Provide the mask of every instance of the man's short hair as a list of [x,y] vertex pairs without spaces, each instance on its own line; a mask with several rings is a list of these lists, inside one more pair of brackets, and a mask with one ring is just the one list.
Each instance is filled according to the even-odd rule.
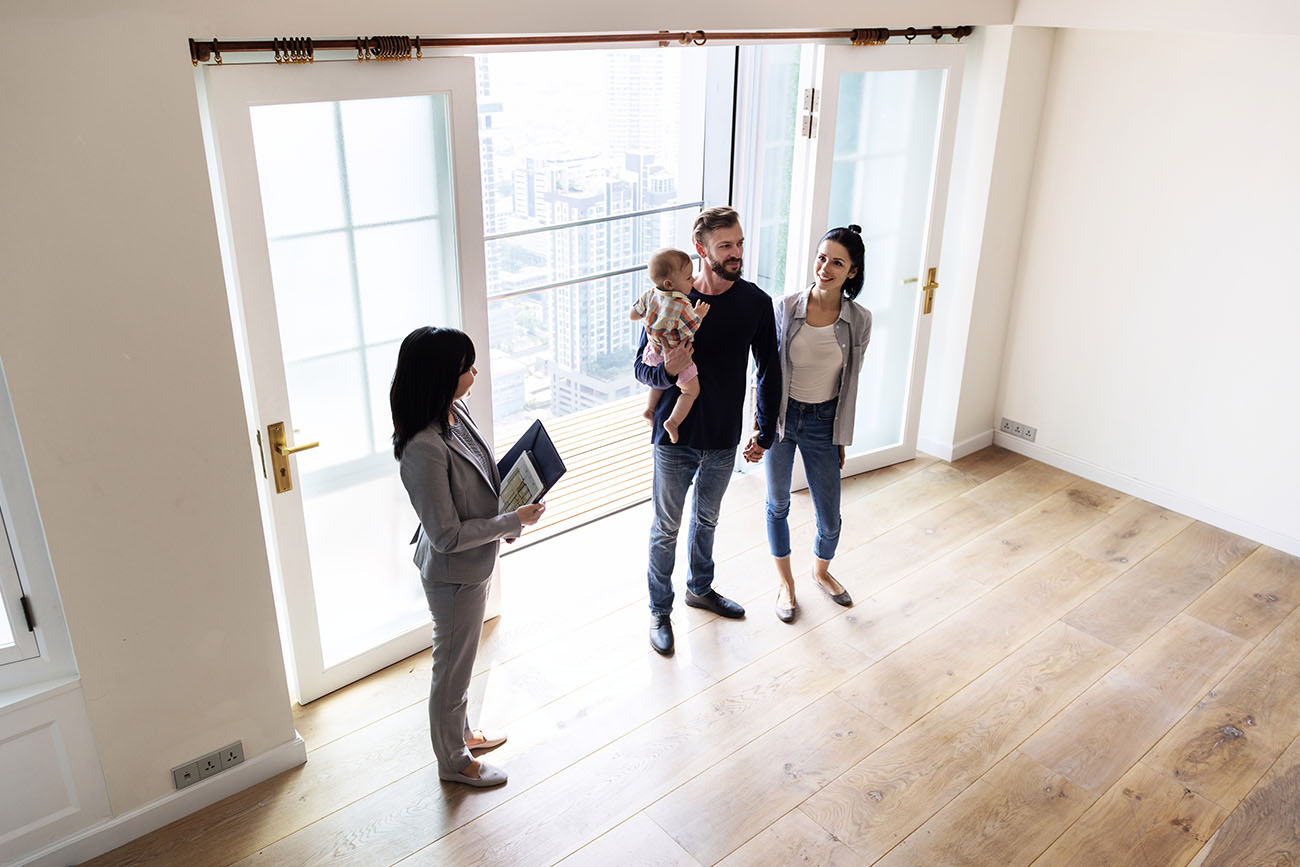
[[683,266],[692,266],[691,256],[680,250],[672,248],[664,248],[655,252],[651,257],[648,264],[648,270],[650,278],[656,287],[662,287],[663,282],[672,275],[675,270]]
[[720,229],[736,226],[740,224],[738,211],[726,206],[707,208],[696,217],[693,227],[693,239],[696,244],[704,245],[709,235]]

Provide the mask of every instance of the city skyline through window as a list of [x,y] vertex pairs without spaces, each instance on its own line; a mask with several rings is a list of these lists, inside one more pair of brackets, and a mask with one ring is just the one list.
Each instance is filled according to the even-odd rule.
[[640,330],[627,316],[633,300],[650,285],[643,269],[651,252],[669,245],[691,251],[690,226],[700,206],[704,158],[703,130],[705,58],[702,52],[632,49],[483,55],[476,58],[487,285],[495,425],[499,442],[508,442],[534,418],[552,419],[643,392],[630,373]]

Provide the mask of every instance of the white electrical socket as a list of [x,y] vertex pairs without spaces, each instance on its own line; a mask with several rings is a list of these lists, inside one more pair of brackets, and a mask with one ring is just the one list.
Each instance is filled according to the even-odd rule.
[[221,769],[224,770],[228,768],[244,761],[244,754],[241,740],[224,747],[218,752]]
[[197,760],[200,778],[206,778],[215,774],[222,770],[219,754],[214,752],[202,757]]
[[1036,437],[1036,428],[1013,421],[1005,417],[1001,419],[1000,431],[1033,442]]

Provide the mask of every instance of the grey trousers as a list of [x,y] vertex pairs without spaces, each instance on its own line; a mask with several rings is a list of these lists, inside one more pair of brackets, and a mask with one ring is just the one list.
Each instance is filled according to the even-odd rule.
[[472,757],[464,742],[470,735],[467,717],[468,688],[481,635],[490,579],[474,584],[457,584],[441,582],[425,582],[424,587],[433,621],[432,678],[429,705],[430,728],[432,747],[440,769],[458,774],[471,763]]

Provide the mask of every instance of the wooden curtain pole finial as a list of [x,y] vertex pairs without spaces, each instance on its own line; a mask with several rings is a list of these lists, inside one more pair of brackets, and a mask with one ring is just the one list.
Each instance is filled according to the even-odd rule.
[[197,67],[199,64],[199,59],[197,46],[194,39],[190,37],[189,44],[190,54],[193,66]]

